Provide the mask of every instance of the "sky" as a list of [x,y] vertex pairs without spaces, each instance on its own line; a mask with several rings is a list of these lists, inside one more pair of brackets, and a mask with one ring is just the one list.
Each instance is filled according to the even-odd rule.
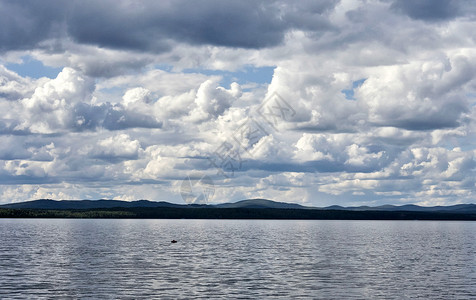
[[340,205],[348,206],[394,204],[446,205],[476,202],[476,78],[476,2],[468,0],[358,0],[286,1],[274,0],[130,1],[126,0],[82,1],[16,1],[0,0],[0,204],[37,199],[103,199],[134,200],[145,199],[178,203],[217,203],[259,198],[317,206]]

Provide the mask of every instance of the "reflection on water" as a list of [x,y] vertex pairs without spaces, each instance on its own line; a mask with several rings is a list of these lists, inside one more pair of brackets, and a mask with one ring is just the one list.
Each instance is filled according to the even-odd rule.
[[[132,220],[0,219],[0,298],[176,298],[221,298],[225,299],[241,297],[264,298],[371,299],[467,299],[476,296],[476,222],[350,221],[290,221],[234,220]],[[169,243],[172,239],[179,240],[176,244]]]

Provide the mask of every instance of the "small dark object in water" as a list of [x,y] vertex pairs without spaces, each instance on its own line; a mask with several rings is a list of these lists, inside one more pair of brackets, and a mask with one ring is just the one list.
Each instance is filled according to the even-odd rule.
[[171,243],[177,243],[177,241],[176,240],[172,240]]

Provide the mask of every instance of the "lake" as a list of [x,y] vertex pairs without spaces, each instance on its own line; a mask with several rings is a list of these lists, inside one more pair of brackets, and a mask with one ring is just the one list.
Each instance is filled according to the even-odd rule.
[[476,222],[390,221],[374,221],[214,220],[117,220],[95,219],[0,219],[0,298],[80,298],[103,299],[132,298],[176,298],[231,299],[235,298],[370,299],[466,299],[476,298]]

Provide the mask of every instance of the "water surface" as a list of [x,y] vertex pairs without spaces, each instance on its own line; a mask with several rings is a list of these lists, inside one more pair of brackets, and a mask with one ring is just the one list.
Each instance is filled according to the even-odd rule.
[[[89,298],[94,299],[149,298],[261,298],[368,299],[466,299],[476,298],[476,222],[362,221],[178,220],[104,220],[82,219],[0,219],[0,298]],[[173,239],[178,240],[176,244],[169,243]]]

